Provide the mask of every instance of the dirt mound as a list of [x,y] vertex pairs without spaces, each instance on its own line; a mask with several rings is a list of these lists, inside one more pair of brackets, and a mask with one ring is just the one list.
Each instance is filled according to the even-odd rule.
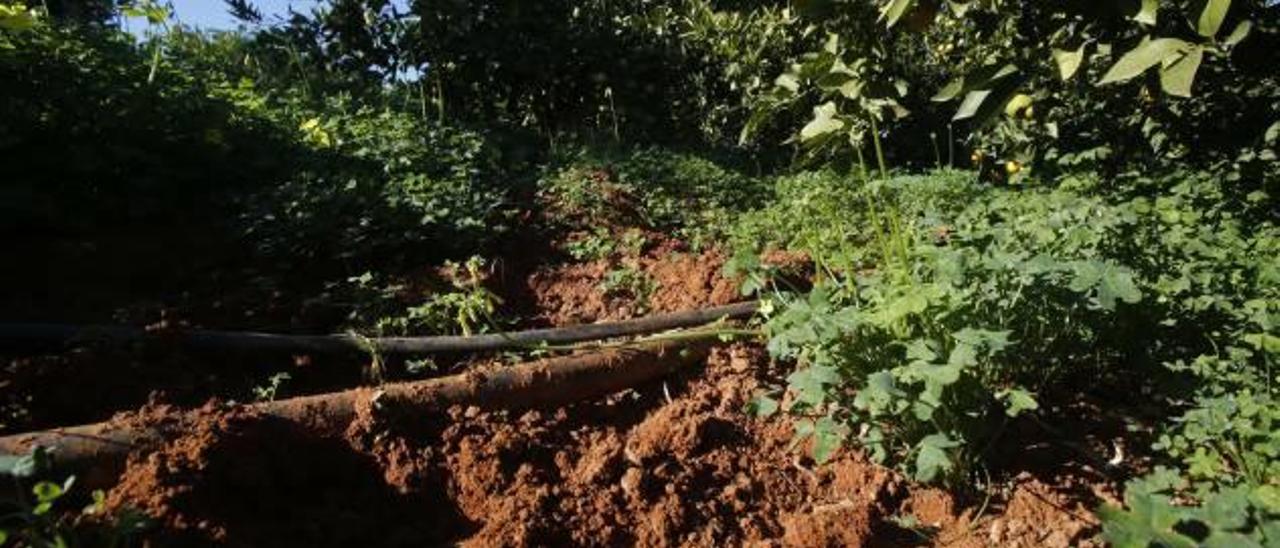
[[887,472],[849,454],[816,472],[800,466],[787,448],[792,434],[779,424],[749,421],[740,411],[759,382],[741,366],[745,355],[759,351],[740,347],[715,353],[708,378],[667,383],[550,413],[530,412],[515,418],[502,414],[454,412],[457,420],[442,433],[442,451],[450,493],[466,517],[483,525],[466,543],[473,546],[576,545],[733,545],[762,542],[777,543],[791,530],[798,534],[830,523],[820,509],[842,501],[859,509],[864,527],[845,530],[842,539],[858,544],[869,538],[881,502],[888,501],[892,483]]
[[385,482],[378,462],[339,439],[317,436],[291,423],[257,415],[235,408],[225,410],[211,405],[200,410],[190,423],[188,432],[155,452],[132,457],[118,485],[109,492],[105,505],[115,513],[129,508],[143,513],[155,522],[152,541],[157,545],[192,546],[345,546],[366,544],[376,538],[379,545],[421,545],[455,536],[466,523],[450,513],[448,506],[422,492],[406,494]]
[[717,250],[693,254],[674,241],[655,246],[639,257],[601,259],[584,263],[572,263],[541,268],[530,275],[527,284],[540,320],[556,326],[633,318],[647,313],[680,311],[731,303],[740,299],[737,283],[720,275],[726,258]]

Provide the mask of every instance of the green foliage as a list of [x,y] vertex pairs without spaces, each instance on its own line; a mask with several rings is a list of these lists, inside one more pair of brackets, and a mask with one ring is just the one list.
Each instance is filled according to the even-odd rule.
[[1251,487],[1245,486],[1224,488],[1204,495],[1202,505],[1189,507],[1176,504],[1175,497],[1183,481],[1176,472],[1159,468],[1153,475],[1128,483],[1125,495],[1126,510],[1110,506],[1099,509],[1105,537],[1118,548],[1156,546],[1172,547],[1217,546],[1271,546],[1280,541],[1280,488],[1273,484]]
[[600,227],[586,235],[566,243],[566,252],[574,259],[580,261],[592,261],[605,259],[613,255],[616,249],[612,236],[606,228]]
[[253,387],[253,393],[255,401],[274,401],[278,396],[283,385],[292,378],[291,374],[287,372],[277,372],[267,379],[266,384]]
[[[664,231],[695,245],[709,244],[731,223],[735,214],[763,204],[768,198],[768,190],[762,178],[747,176],[727,166],[697,155],[650,147],[643,147],[623,152],[607,153],[581,151],[558,163],[564,165],[539,181],[539,197],[554,214],[555,222],[570,230],[585,230],[603,237],[604,227],[623,226]],[[587,237],[575,245],[598,248],[594,254],[579,248],[578,254],[601,255],[600,242]],[[628,233],[615,234],[624,250],[635,246],[627,243]]]
[[607,296],[620,296],[636,303],[639,308],[646,309],[650,297],[656,289],[656,283],[643,271],[633,267],[621,267],[608,271],[600,284],[600,290]]
[[[1225,162],[1240,170],[1268,169],[1256,159],[1272,117],[1254,118],[1276,107],[1274,71],[1268,68],[1276,59],[1276,10],[1262,1],[1215,1],[1207,2],[1138,0],[1114,3],[1016,5],[1005,2],[918,2],[920,8],[937,10],[939,19],[928,27],[926,39],[940,45],[929,62],[942,64],[952,81],[934,99],[941,102],[962,99],[954,120],[967,122],[979,145],[1000,157],[1056,171],[1082,165],[1115,166],[1140,161],[1189,161],[1202,166]],[[1022,96],[1031,100],[1022,108],[1008,108]],[[991,67],[1002,67],[999,78],[991,78]]]
[[[969,174],[945,173],[928,177],[902,177],[864,186],[833,174],[809,174],[779,181],[777,203],[744,216],[734,236],[738,246],[756,250],[773,245],[803,251],[814,259],[823,278],[808,296],[771,295],[781,306],[766,324],[771,354],[800,364],[788,381],[787,411],[804,417],[825,416],[853,424],[859,442],[876,457],[897,462],[921,480],[962,476],[1012,419],[1027,413],[1042,413],[1040,397],[1070,391],[1074,378],[1122,384],[1131,375],[1157,375],[1165,363],[1181,374],[1177,359],[1195,359],[1210,370],[1198,381],[1179,376],[1192,392],[1219,386],[1267,386],[1269,355],[1246,350],[1246,335],[1256,332],[1259,300],[1275,299],[1274,264],[1277,228],[1268,222],[1248,221],[1250,208],[1231,204],[1218,187],[1201,180],[1143,180],[1130,183],[1137,193],[1159,195],[1117,202],[1088,194],[1093,184],[1078,180],[1065,188],[1012,191],[975,184]],[[873,211],[899,214],[906,252],[881,252]],[[1177,399],[1187,394],[1185,385],[1166,396]],[[1193,338],[1183,333],[1190,328],[1209,335]],[[1270,448],[1256,453],[1265,462]]]
[[[96,230],[129,228],[134,224],[167,225],[205,223],[226,211],[226,191],[243,190],[278,169],[280,161],[254,149],[283,150],[270,142],[271,135],[237,124],[225,102],[210,99],[193,77],[163,68],[148,86],[149,60],[124,34],[44,26],[12,38],[16,47],[0,52],[0,75],[7,83],[0,92],[0,148],[9,159],[8,174],[0,188],[4,228],[80,235]],[[197,164],[201,169],[182,169]]]
[[[795,39],[807,52],[794,55],[791,66],[774,74],[774,89],[754,95],[756,112],[746,129],[780,123],[791,127],[792,138],[811,160],[849,162],[847,149],[861,150],[874,122],[885,134],[885,155],[900,164],[934,162],[957,166],[954,148],[961,145],[979,152],[973,161],[989,179],[1004,181],[1034,166],[1050,175],[1083,167],[1116,170],[1154,161],[1169,167],[1180,161],[1203,168],[1227,166],[1251,185],[1274,180],[1274,113],[1279,105],[1274,69],[1280,36],[1276,7],[1262,0],[1210,2],[1137,0],[1115,3],[1017,3],[1002,1],[885,0],[879,12],[864,3],[829,0],[809,3],[802,16],[803,37]],[[931,140],[936,153],[930,158],[910,151],[928,149]],[[997,170],[1008,162],[1016,162],[1017,168]]]
[[378,336],[439,335],[453,334],[470,335],[487,331],[498,324],[495,316],[502,299],[484,285],[488,278],[486,261],[474,255],[463,263],[447,261],[442,271],[450,286],[429,291],[426,300],[421,300],[403,284],[384,282],[370,272],[351,278],[344,288],[346,295],[338,298],[355,304],[347,318],[348,327],[362,331],[370,331]]
[[79,512],[85,516],[94,516],[93,520],[76,520],[74,514],[67,514],[66,507],[74,502],[75,477],[71,476],[60,482],[44,480],[49,471],[51,455],[44,447],[35,447],[30,454],[19,456],[6,456],[0,463],[0,480],[10,481],[18,488],[17,499],[0,501],[0,544],[6,545],[55,548],[82,546],[99,546],[111,548],[132,545],[135,536],[149,525],[139,514],[127,511],[109,518],[102,518],[106,495],[101,491],[93,491],[91,503]]
[[369,266],[407,240],[435,249],[438,258],[472,251],[499,234],[500,207],[504,199],[502,158],[481,133],[437,125],[408,113],[353,106],[337,100],[316,113],[304,112],[294,115],[297,139],[310,147],[310,161],[253,200],[243,219],[247,234],[268,256],[353,261]]
[[1246,392],[1198,400],[1196,405],[1176,420],[1160,438],[1154,447],[1173,459],[1186,473],[1193,486],[1202,491],[1216,486],[1242,484],[1256,486],[1271,485],[1280,489],[1280,427],[1280,404],[1268,396],[1259,396]]

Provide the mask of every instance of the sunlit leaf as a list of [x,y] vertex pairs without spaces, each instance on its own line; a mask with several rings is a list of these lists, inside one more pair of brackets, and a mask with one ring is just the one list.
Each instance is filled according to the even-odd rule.
[[1137,22],[1148,25],[1155,25],[1157,21],[1157,15],[1159,7],[1159,0],[1141,0],[1141,5],[1139,11],[1134,15],[1133,19]]
[[962,120],[970,118],[976,114],[983,103],[991,94],[991,90],[970,91],[965,97],[952,119],[954,121]]
[[797,76],[791,73],[784,73],[775,78],[775,85],[794,93],[799,90],[800,84]]
[[1252,21],[1244,20],[1239,23],[1222,43],[1227,47],[1232,47],[1243,41],[1250,33],[1252,29]]
[[998,396],[1005,404],[1006,414],[1011,417],[1018,417],[1022,412],[1035,410],[1039,408],[1038,402],[1034,399],[1033,395],[1029,392],[1020,388],[1013,388],[1001,392]]
[[1152,40],[1145,40],[1133,49],[1126,53],[1112,66],[1098,83],[1100,85],[1126,81],[1161,63],[1171,56],[1184,52],[1190,46],[1189,42],[1174,38],[1161,38]]
[[893,27],[898,21],[904,15],[915,6],[917,0],[888,0],[890,1],[881,8],[881,19],[885,21],[887,27]]
[[1196,28],[1200,35],[1211,38],[1218,33],[1231,5],[1231,0],[1205,0],[1204,6],[1198,18]]
[[839,131],[845,127],[845,123],[836,117],[837,111],[835,104],[832,102],[828,102],[814,108],[814,119],[803,127],[800,133],[801,141],[807,141]]
[[1203,48],[1194,45],[1185,55],[1162,68],[1160,74],[1162,89],[1170,95],[1181,97],[1190,97],[1192,84],[1203,57]]
[[1064,81],[1070,80],[1078,71],[1084,61],[1087,44],[1083,44],[1075,50],[1054,49],[1052,54],[1058,66],[1060,78]]

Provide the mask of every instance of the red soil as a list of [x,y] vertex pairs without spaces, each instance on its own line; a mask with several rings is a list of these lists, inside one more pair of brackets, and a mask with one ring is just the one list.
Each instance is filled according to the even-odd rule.
[[456,542],[472,546],[590,545],[680,545],[843,546],[900,544],[1062,546],[1088,543],[1098,529],[1087,511],[1098,499],[1069,481],[1052,485],[1027,476],[1013,479],[1006,495],[998,493],[985,515],[974,518],[975,508],[940,490],[912,485],[894,473],[846,450],[820,467],[789,448],[793,434],[783,420],[754,421],[740,410],[753,393],[779,374],[757,347],[737,346],[715,351],[705,370],[570,407],[513,414],[454,408],[438,416],[405,416],[368,404],[344,435],[325,435],[231,409],[208,407],[185,433],[150,455],[135,456],[108,499],[111,509],[137,508],[158,521],[150,540],[158,545],[221,544],[239,546],[391,545]]

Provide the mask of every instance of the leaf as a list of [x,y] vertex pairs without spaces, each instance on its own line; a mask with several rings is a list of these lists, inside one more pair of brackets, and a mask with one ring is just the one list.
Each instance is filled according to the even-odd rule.
[[776,86],[783,88],[793,93],[798,92],[800,85],[800,83],[796,75],[789,73],[783,73],[776,78],[774,82]]
[[771,416],[778,411],[779,407],[778,401],[764,394],[760,394],[750,400],[746,405],[745,412],[748,414],[758,418],[763,418]]
[[1224,490],[1211,496],[1202,507],[1202,515],[1205,521],[1215,528],[1222,529],[1239,529],[1244,527],[1248,520],[1250,504],[1248,498],[1248,492],[1246,487],[1238,487]]
[[1075,50],[1054,49],[1052,54],[1058,65],[1060,77],[1064,81],[1070,80],[1078,71],[1084,60],[1087,42]]
[[790,389],[795,393],[797,402],[812,406],[816,406],[824,401],[826,397],[826,386],[838,383],[840,379],[838,372],[830,366],[812,365],[795,372],[788,376],[787,380]]
[[1141,299],[1142,295],[1132,278],[1132,273],[1126,269],[1109,265],[1104,271],[1098,286],[1098,302],[1105,310],[1113,310],[1117,299],[1130,304],[1138,303]]
[[1006,410],[1006,414],[1010,417],[1016,417],[1026,411],[1032,411],[1038,409],[1038,403],[1030,392],[1020,388],[1014,388],[1000,392],[998,397],[1005,402]]
[[951,81],[930,99],[936,102],[943,102],[951,100],[967,92],[992,88],[995,83],[1018,73],[1018,69],[1015,65],[1008,63],[1003,64],[991,63],[973,70],[966,74]]
[[1261,485],[1254,488],[1250,496],[1252,502],[1259,507],[1271,513],[1280,514],[1280,486],[1270,485]]
[[970,367],[977,364],[977,354],[974,346],[967,344],[958,344],[953,349],[948,358],[948,364],[960,368]]
[[1264,548],[1262,544],[1243,534],[1239,533],[1216,530],[1210,533],[1209,537],[1205,539],[1201,545],[1204,548]]
[[1154,26],[1157,22],[1157,17],[1159,5],[1159,0],[1142,0],[1140,9],[1133,17],[1134,21],[1144,24]]
[[943,365],[929,365],[922,368],[921,372],[925,377],[926,384],[929,390],[934,391],[940,399],[944,387],[948,386],[955,383],[959,380],[964,366],[956,363],[950,363]]
[[954,465],[946,450],[959,444],[944,434],[936,433],[925,437],[919,444],[915,465],[915,480],[922,482],[931,482],[941,474],[952,469]]
[[967,119],[971,130],[982,128],[993,122],[1011,98],[1015,95],[1018,88],[1023,82],[1024,78],[1004,78],[993,83],[992,87],[988,90],[980,92],[970,92],[981,94],[981,96],[967,96],[960,109],[953,117],[953,121]]
[[1103,270],[1103,264],[1097,261],[1077,261],[1072,263],[1073,277],[1069,285],[1070,289],[1077,292],[1086,292],[1095,288],[1101,279]]
[[937,354],[931,347],[928,341],[921,339],[916,339],[907,344],[907,349],[906,356],[908,360],[916,361],[931,362],[937,358]]
[[1197,22],[1197,30],[1199,34],[1210,39],[1218,33],[1231,5],[1231,0],[1206,0]]
[[974,116],[987,98],[991,94],[991,90],[970,91],[965,97],[952,119],[954,121],[970,118]]
[[844,122],[836,118],[837,110],[834,102],[828,102],[814,108],[814,119],[803,127],[800,134],[802,141],[808,141],[843,129],[845,126]]
[[839,424],[829,416],[820,419],[814,424],[813,433],[814,443],[812,447],[812,456],[818,464],[825,464],[842,445],[849,432],[847,428]]
[[36,446],[29,454],[21,456],[0,455],[0,475],[5,475],[20,479],[30,478],[42,471],[46,470],[49,464],[49,457],[48,450],[41,446]]
[[996,331],[966,327],[952,334],[952,337],[959,342],[973,346],[985,348],[994,353],[1008,347],[1011,343],[1010,339],[1011,331],[1006,330]]
[[890,28],[894,26],[901,17],[915,5],[916,0],[890,0],[890,2],[881,8],[881,17],[886,23],[886,27]]
[[1252,21],[1244,20],[1238,24],[1223,42],[1224,47],[1233,47],[1245,39],[1249,35],[1252,28]]
[[893,375],[888,371],[879,371],[868,376],[866,383],[857,393],[854,402],[854,407],[869,411],[874,415],[887,410],[890,405],[896,398],[900,398],[906,394],[896,386]]
[[1192,84],[1203,57],[1203,48],[1199,46],[1193,46],[1185,55],[1172,63],[1161,68],[1160,76],[1162,89],[1170,95],[1181,97],[1190,97]]
[[34,10],[27,9],[20,4],[16,5],[6,5],[0,4],[0,30],[19,32],[24,32],[34,28],[37,20],[36,13]]
[[59,498],[64,492],[62,486],[55,483],[45,481],[37,483],[31,490],[39,502],[51,502]]
[[1097,84],[1104,85],[1109,83],[1126,81],[1142,73],[1173,55],[1183,52],[1190,46],[1189,42],[1174,38],[1161,38],[1152,40],[1145,40],[1133,49],[1123,55],[1108,71]]
[[964,91],[965,81],[965,77],[959,77],[951,81],[947,84],[930,99],[935,102],[944,102],[949,101],[957,97]]
[[1153,497],[1149,496],[1137,497],[1130,502],[1130,511],[1106,504],[1096,512],[1102,521],[1104,538],[1116,547],[1145,547],[1157,542],[1161,545],[1170,547],[1189,548],[1197,546],[1195,541],[1172,530],[1174,525],[1179,519],[1173,508],[1163,497]]

